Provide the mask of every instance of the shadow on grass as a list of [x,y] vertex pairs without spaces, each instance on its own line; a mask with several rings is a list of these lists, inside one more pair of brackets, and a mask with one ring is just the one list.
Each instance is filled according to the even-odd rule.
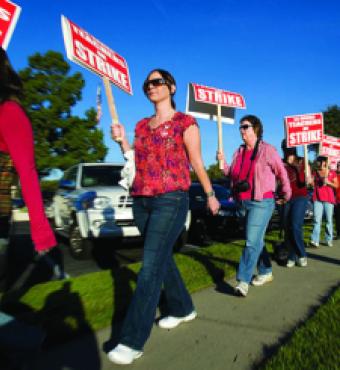
[[[307,324],[308,326],[308,320],[312,318],[316,313],[321,306],[326,303],[331,295],[335,293],[335,292],[340,286],[338,283],[337,285],[330,288],[326,295],[320,298],[319,304],[313,306],[309,310],[306,316],[293,328],[287,333],[280,338],[279,338],[277,343],[273,345],[269,346],[264,346],[262,350],[262,354],[261,359],[252,366],[251,370],[260,370],[265,369],[267,364],[278,352],[281,347],[288,344],[292,338],[295,332]],[[285,368],[285,364],[282,364],[282,369]]]
[[[78,293],[71,291],[71,281],[65,281],[60,289],[55,291],[48,295],[41,310],[35,311],[20,302],[20,294],[25,292],[19,290],[4,297],[1,310],[13,316],[19,321],[42,329],[45,334],[45,339],[42,347],[46,350],[57,345],[60,346],[73,339],[78,336],[82,335],[82,342],[77,346],[78,342],[72,343],[72,347],[66,345],[63,350],[59,352],[57,356],[53,356],[53,360],[48,360],[46,364],[43,364],[45,357],[49,357],[49,353],[39,359],[32,369],[37,370],[61,370],[67,367],[76,370],[82,370],[87,369],[100,370],[100,357],[98,351],[96,338],[86,319],[81,299]],[[13,342],[11,346],[12,351],[20,351],[20,343]],[[25,333],[18,333],[18,335],[25,335]],[[17,335],[13,330],[12,335]]]

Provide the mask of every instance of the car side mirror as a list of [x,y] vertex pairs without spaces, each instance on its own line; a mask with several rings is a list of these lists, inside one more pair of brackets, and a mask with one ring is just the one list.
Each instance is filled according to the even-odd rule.
[[62,189],[69,190],[74,190],[76,186],[75,181],[70,180],[66,180],[62,179],[59,183],[59,187]]

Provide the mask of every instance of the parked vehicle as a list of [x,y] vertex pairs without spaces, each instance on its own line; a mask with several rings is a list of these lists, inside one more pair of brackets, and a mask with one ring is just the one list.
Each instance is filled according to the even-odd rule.
[[[112,163],[80,163],[66,170],[52,202],[51,213],[56,232],[68,238],[71,255],[77,259],[88,258],[91,254],[93,241],[105,238],[138,238],[140,235],[133,218],[132,207],[133,200],[126,189],[120,186],[122,164]],[[187,231],[190,223],[190,213],[187,219],[186,226],[177,242],[178,248],[186,242]]]
[[214,216],[207,211],[207,200],[206,195],[202,187],[199,183],[193,183],[189,190],[191,218],[191,222],[189,230],[189,241],[196,244],[202,245],[206,245],[210,243],[212,238],[216,239],[228,237],[234,233],[240,230],[240,225],[236,213],[236,205],[231,193],[230,189],[218,184],[213,184],[213,187],[215,194],[221,205],[218,215]]

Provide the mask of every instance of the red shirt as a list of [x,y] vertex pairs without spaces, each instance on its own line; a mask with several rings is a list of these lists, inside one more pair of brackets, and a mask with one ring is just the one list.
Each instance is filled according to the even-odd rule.
[[0,151],[8,153],[13,161],[16,170],[19,176],[20,180],[23,197],[29,213],[32,238],[35,245],[36,250],[43,250],[48,249],[56,245],[56,239],[45,215],[37,172],[35,167],[34,152],[33,135],[31,125],[26,115],[18,103],[12,101],[7,101],[0,105]]
[[[255,164],[257,159],[256,158],[251,162],[251,157],[254,151],[253,149],[251,150],[246,150],[241,154],[237,157],[236,162],[231,174],[233,184],[235,184],[239,181],[245,180],[249,170],[248,182],[250,186],[249,190],[244,192],[235,193],[235,197],[239,200],[250,200],[254,197],[252,196],[253,192],[253,183]],[[273,192],[265,192],[263,195],[263,199],[271,198],[275,197],[274,196]]]
[[[302,186],[302,183],[305,183],[305,181],[304,164],[298,167],[294,167],[287,164],[285,164],[292,191],[292,198],[300,197],[304,197],[308,195],[308,191],[306,185]],[[300,183],[300,188],[299,186]]]
[[337,174],[338,184],[338,188],[336,190],[336,201],[338,205],[340,202],[340,174]]
[[[314,180],[315,184],[314,183],[313,201],[318,201],[331,203],[335,204],[335,197],[333,188],[331,186],[322,184],[322,179],[315,172],[314,176]],[[333,171],[329,171],[328,177],[328,181],[333,181],[336,176],[337,176],[335,172]]]
[[180,112],[176,112],[171,120],[163,123],[153,130],[149,124],[151,117],[143,119],[137,123],[135,131],[135,140],[134,145],[135,155],[136,175],[132,187],[131,195],[135,196],[151,196],[179,190],[187,191],[191,183],[190,176],[190,166],[188,157],[183,140],[184,131],[191,125],[197,125],[196,121],[192,116],[184,114]]

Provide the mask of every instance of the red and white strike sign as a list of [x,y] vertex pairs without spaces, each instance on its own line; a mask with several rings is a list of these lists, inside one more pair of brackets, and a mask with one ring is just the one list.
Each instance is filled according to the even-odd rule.
[[246,109],[244,98],[240,94],[232,92],[220,90],[212,87],[208,87],[192,83],[193,88],[194,92],[194,97],[197,102],[208,103],[208,104],[219,105],[233,108]]
[[16,25],[19,16],[21,11],[21,7],[15,4],[10,1],[4,0],[0,0],[0,45],[6,50],[9,42]]
[[331,168],[336,168],[336,165],[339,160],[340,162],[340,138],[335,137],[327,135],[323,135],[323,140],[322,140],[319,152],[320,155],[329,157],[329,163],[330,161]]
[[62,15],[62,27],[67,56],[71,60],[87,68],[101,76],[106,78],[127,93],[132,94],[132,90],[127,62],[124,58],[112,50],[86,31]]
[[287,146],[290,147],[319,143],[322,141],[323,135],[323,113],[312,113],[314,114],[309,114],[290,116],[285,117],[286,136],[287,140]]

